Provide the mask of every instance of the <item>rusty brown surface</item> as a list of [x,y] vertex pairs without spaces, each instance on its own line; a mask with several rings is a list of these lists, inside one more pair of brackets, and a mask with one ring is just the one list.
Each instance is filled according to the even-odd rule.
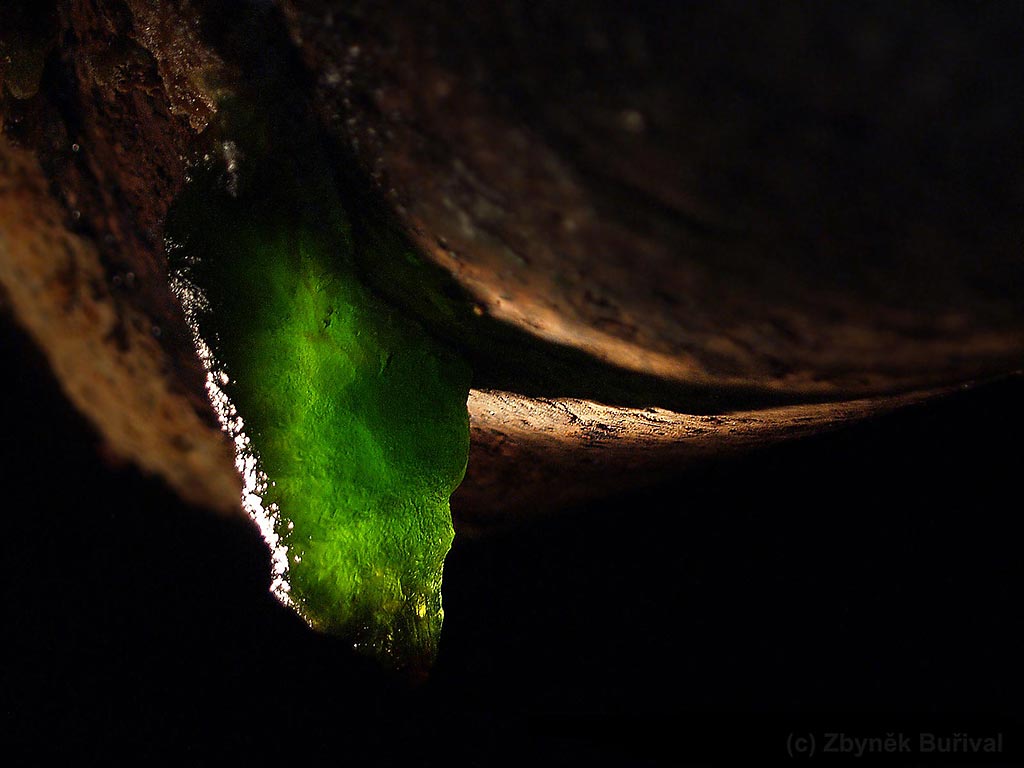
[[[238,480],[230,447],[220,431],[201,415],[178,385],[177,371],[153,333],[152,318],[114,299],[95,244],[64,229],[65,210],[50,197],[47,182],[33,156],[13,148],[0,138],[0,284],[13,314],[44,353],[68,398],[92,423],[114,454],[164,478],[184,499],[222,511],[238,509]],[[54,480],[59,483],[60,467],[54,466]]]
[[[196,72],[208,72],[217,64],[212,52],[183,46],[193,39],[174,31],[189,28],[189,6],[164,8],[162,25],[154,23],[152,5],[106,0],[62,0],[50,3],[51,13],[36,17],[36,35],[54,40],[35,92],[3,93],[4,134],[0,139],[0,281],[16,320],[40,347],[68,398],[91,422],[113,455],[163,477],[186,500],[222,511],[238,509],[238,482],[230,449],[211,412],[204,391],[205,377],[180,307],[169,291],[162,228],[168,207],[185,182],[187,156],[194,151],[197,134],[211,114],[212,102]],[[179,75],[170,76],[176,50]]]
[[[0,107],[6,118],[4,134],[8,142],[34,153],[63,209],[62,226],[95,245],[118,317],[129,311],[146,316],[160,334],[160,345],[170,360],[171,385],[179,389],[199,414],[209,412],[203,389],[204,372],[198,362],[180,308],[168,289],[162,227],[169,204],[185,184],[186,160],[195,151],[197,131],[210,116],[211,93],[201,91],[198,71],[208,72],[217,64],[211,51],[197,48],[179,52],[178,61],[193,60],[176,79],[167,75],[174,34],[157,35],[148,4],[138,4],[144,15],[136,18],[130,4],[116,0],[52,0],[55,45],[50,53],[40,91],[30,99],[3,98]],[[163,11],[165,26],[190,27],[187,3],[180,13],[170,3]],[[125,332],[117,323],[114,336]]]
[[1015,227],[1024,204],[1024,145],[1018,139],[1024,108],[1017,11],[1010,6],[943,3],[770,5],[735,2],[683,4],[552,2],[457,3],[284,0],[294,36],[314,77],[323,118],[425,253],[456,278],[482,310],[539,338],[567,346],[611,364],[681,384],[838,398],[930,387],[1016,368],[1024,351],[1020,242]]
[[[516,2],[459,6],[282,0],[298,52],[308,68],[320,119],[337,152],[340,176],[357,166],[368,191],[428,257],[467,291],[478,316],[587,356],[602,377],[602,364],[648,375],[676,392],[674,411],[660,409],[638,388],[615,407],[561,394],[528,397],[534,368],[517,369],[514,347],[472,327],[455,342],[506,359],[503,387],[471,393],[472,455],[467,480],[453,502],[460,528],[478,530],[651,480],[685,462],[825,429],[914,401],[922,391],[1019,368],[1024,357],[1020,247],[1015,227],[1024,204],[1024,146],[1016,139],[1024,110],[1024,67],[1005,66],[1020,55],[999,6],[908,5],[894,13],[870,5],[854,16],[827,3],[801,9],[717,2],[653,17],[645,7]],[[236,506],[238,483],[203,389],[204,374],[180,309],[168,288],[162,229],[168,206],[184,185],[189,163],[229,84],[249,75],[213,44],[233,26],[211,1],[53,0],[47,27],[21,39],[17,66],[0,61],[0,283],[18,320],[43,349],[64,389],[118,453],[163,476],[188,499],[215,507]],[[788,398],[792,406],[757,409],[728,398],[738,389]],[[556,370],[562,384],[577,384],[572,363]],[[707,394],[687,413],[686,401],[695,386]],[[398,293],[419,290],[415,282],[393,286]]]
[[473,390],[470,394],[471,450],[467,479],[453,497],[453,512],[459,533],[472,534],[530,521],[552,511],[584,503],[627,488],[650,485],[691,463],[838,428],[853,421],[874,417],[941,395],[941,391],[831,403],[779,407],[712,415],[682,414],[658,408],[620,408],[582,400],[531,398],[507,392]]

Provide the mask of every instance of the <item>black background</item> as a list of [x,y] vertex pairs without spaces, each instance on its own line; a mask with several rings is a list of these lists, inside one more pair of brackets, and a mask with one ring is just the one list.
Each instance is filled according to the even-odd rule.
[[477,541],[456,540],[445,574],[446,623],[441,655],[431,682],[412,690],[330,639],[315,635],[269,595],[268,555],[254,527],[184,506],[156,480],[104,458],[89,427],[66,405],[45,365],[19,332],[3,320],[2,474],[4,493],[4,589],[3,738],[7,751],[101,757],[126,747],[140,760],[181,753],[191,765],[256,753],[334,765],[387,764],[547,764],[673,765],[691,759],[784,756],[788,732],[840,730],[872,736],[926,730],[984,735],[1001,730],[1008,756],[1020,755],[1022,603],[1019,440],[1024,382],[1012,378],[825,435],[682,471],[662,488],[621,495],[518,532]]

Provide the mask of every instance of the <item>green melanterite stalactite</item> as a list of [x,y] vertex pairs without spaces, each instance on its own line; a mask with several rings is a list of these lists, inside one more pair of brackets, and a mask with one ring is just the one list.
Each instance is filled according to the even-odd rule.
[[[411,320],[381,301],[357,279],[350,225],[332,183],[308,170],[318,165],[307,156],[305,168],[317,181],[300,180],[284,162],[268,162],[251,177],[220,178],[208,167],[177,202],[167,225],[174,285],[188,314],[209,369],[208,389],[226,427],[235,440],[239,465],[246,477],[247,508],[261,523],[275,553],[275,591],[316,629],[341,636],[393,666],[422,671],[435,656],[442,621],[441,592],[442,565],[454,537],[448,499],[466,472],[469,436],[467,401],[470,373],[466,364]],[[227,168],[234,173],[236,147],[227,145]]]

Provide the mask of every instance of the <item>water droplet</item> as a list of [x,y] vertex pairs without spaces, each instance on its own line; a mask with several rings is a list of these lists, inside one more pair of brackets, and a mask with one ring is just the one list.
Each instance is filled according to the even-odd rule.
[[77,143],[73,143],[71,148],[73,152],[77,153],[79,152],[81,148],[79,144]]
[[621,112],[619,116],[621,127],[629,133],[638,134],[643,133],[646,129],[646,120],[642,113],[636,110],[627,109]]
[[227,178],[226,189],[232,197],[237,197],[239,189],[239,173],[241,154],[237,145],[234,141],[226,141],[222,143],[222,153],[226,168]]
[[152,335],[156,338],[160,338],[162,334],[162,328],[158,325],[153,325],[151,329]]

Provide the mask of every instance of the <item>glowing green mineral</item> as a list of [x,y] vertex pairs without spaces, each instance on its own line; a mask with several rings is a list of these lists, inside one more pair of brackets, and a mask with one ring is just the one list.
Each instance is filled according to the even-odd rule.
[[309,187],[273,166],[250,185],[201,176],[177,203],[168,226],[176,288],[197,333],[197,343],[209,367],[208,389],[227,429],[235,437],[239,466],[246,475],[249,510],[264,522],[266,535],[276,553],[277,593],[317,629],[340,635],[393,666],[422,669],[435,655],[442,619],[441,593],[442,565],[454,537],[448,498],[464,476],[468,452],[468,366],[415,323],[379,300],[357,278],[349,226],[338,198],[327,180]]

